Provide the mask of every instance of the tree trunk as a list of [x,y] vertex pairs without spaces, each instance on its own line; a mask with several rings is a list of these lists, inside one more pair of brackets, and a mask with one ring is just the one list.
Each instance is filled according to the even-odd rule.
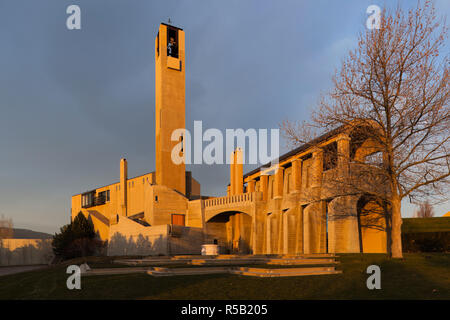
[[394,196],[392,200],[392,221],[391,228],[392,226],[391,235],[391,250],[392,258],[403,258],[402,250],[401,231],[402,220],[401,213],[401,202],[400,197]]

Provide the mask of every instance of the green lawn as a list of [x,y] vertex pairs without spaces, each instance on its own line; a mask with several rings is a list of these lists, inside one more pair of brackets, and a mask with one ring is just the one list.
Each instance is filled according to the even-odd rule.
[[[65,266],[59,266],[48,269],[0,277],[0,299],[450,299],[450,253],[437,253],[421,254],[405,254],[405,260],[392,260],[381,254],[340,254],[338,269],[344,270],[344,274],[281,278],[258,278],[230,275],[179,276],[175,277],[154,277],[144,274],[137,274],[102,276],[94,276],[82,278],[82,290],[67,290]],[[381,266],[381,290],[368,290],[366,286],[366,267],[372,264]],[[97,266],[102,265],[97,260]]]

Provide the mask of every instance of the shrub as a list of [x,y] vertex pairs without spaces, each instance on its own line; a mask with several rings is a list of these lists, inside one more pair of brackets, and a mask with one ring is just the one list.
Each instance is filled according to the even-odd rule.
[[86,219],[84,215],[80,212],[70,224],[63,226],[60,230],[61,232],[54,235],[52,244],[55,255],[64,259],[94,255],[104,246],[103,242],[96,238],[95,230],[92,222]]
[[422,232],[418,233],[406,233],[402,235],[403,249],[406,252],[446,252],[450,251],[450,232]]

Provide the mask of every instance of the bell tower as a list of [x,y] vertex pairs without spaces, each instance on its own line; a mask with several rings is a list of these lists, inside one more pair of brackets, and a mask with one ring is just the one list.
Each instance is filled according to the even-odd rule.
[[[155,102],[156,170],[156,183],[176,190],[186,195],[186,186],[185,163],[175,164],[171,159],[172,149],[182,141],[171,141],[172,132],[177,129],[185,129],[185,34],[182,29],[162,23],[159,27],[159,31],[155,41]],[[184,158],[184,153],[179,155]]]

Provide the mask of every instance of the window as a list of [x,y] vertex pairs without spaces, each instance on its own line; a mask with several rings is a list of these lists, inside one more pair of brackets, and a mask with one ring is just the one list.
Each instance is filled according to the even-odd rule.
[[167,56],[172,56],[170,57],[178,58],[178,30],[174,28],[168,27],[167,30]]
[[111,201],[110,200],[110,190],[105,190],[107,191],[103,191],[98,194],[99,202],[103,202],[103,203]]
[[92,192],[89,192],[82,194],[82,208],[86,208],[94,206],[94,203],[95,191],[90,191]]
[[337,165],[338,155],[337,144],[336,142],[332,142],[324,147],[323,150],[323,171],[328,171],[326,170],[334,169]]
[[159,57],[159,53],[160,55],[159,50],[159,31],[158,33],[156,43],[156,47],[157,57]]

